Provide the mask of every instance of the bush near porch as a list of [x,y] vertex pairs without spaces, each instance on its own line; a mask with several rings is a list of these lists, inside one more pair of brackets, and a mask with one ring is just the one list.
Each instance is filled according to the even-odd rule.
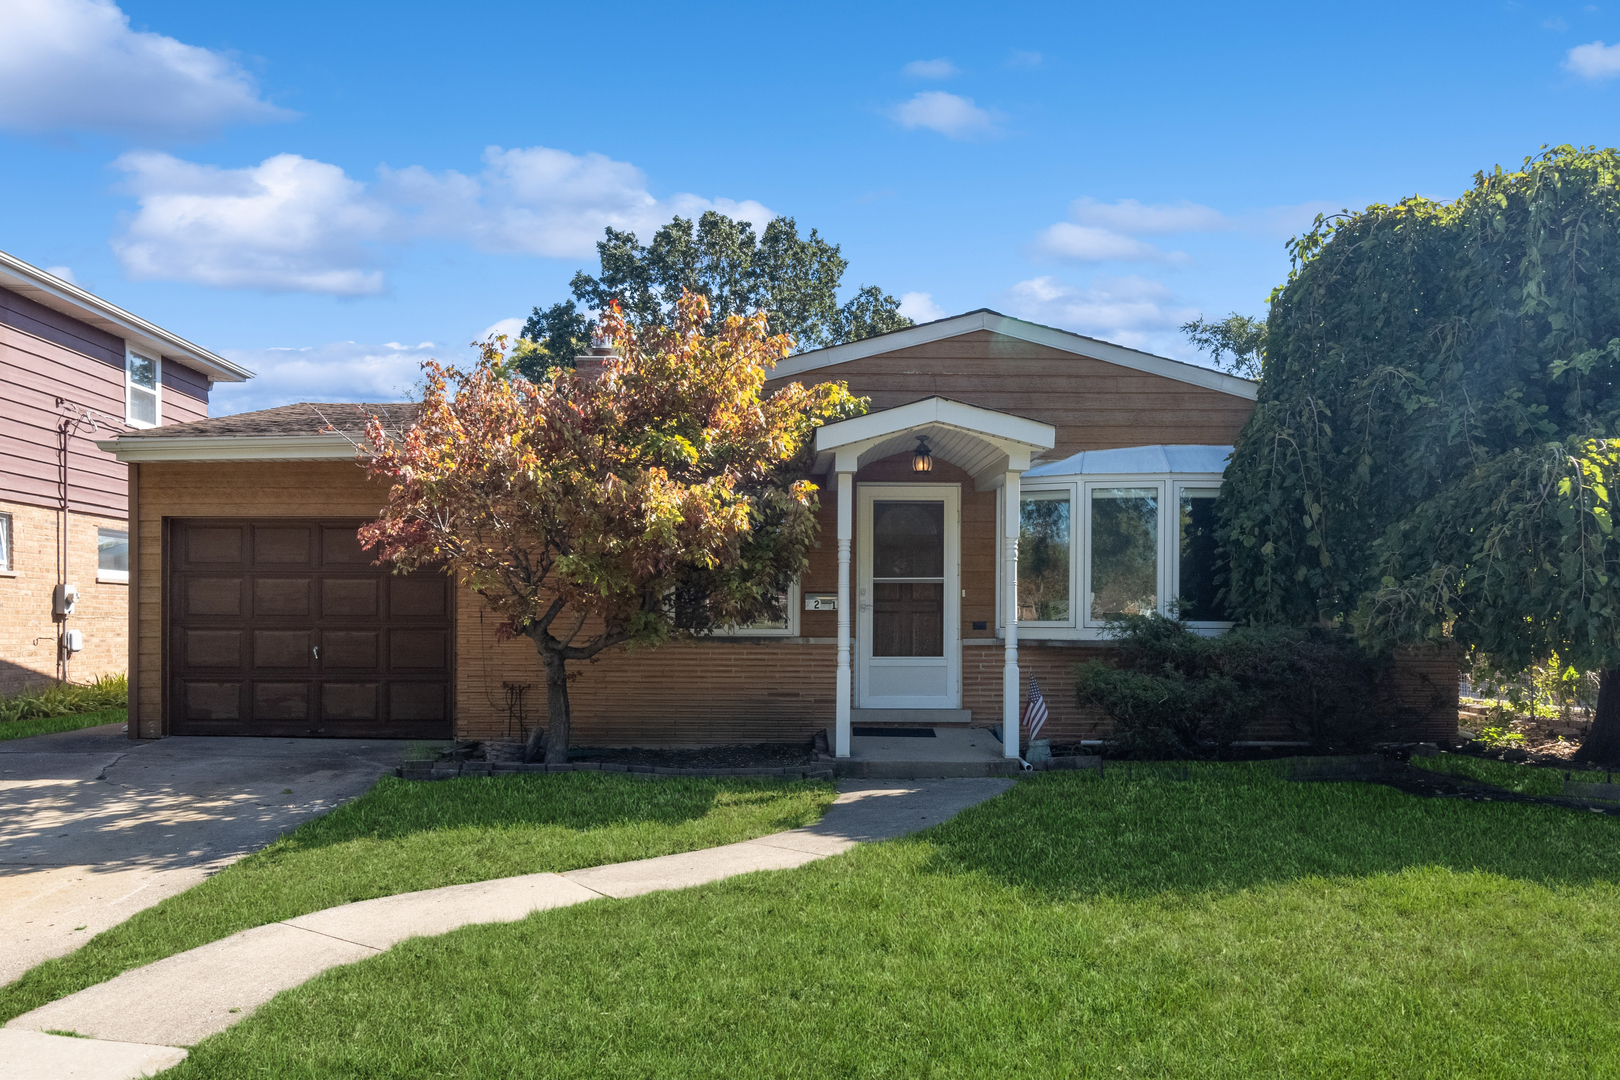
[[240,1026],[201,1043],[173,1076],[414,1077],[1194,1076],[1211,1078],[1588,1077],[1620,1073],[1620,1013],[1606,1007],[1620,955],[1620,819],[1543,805],[1423,799],[1370,783],[1291,783],[1270,763],[1195,763],[1184,767],[1041,774],[937,829],[788,872],[757,874],[686,891],[595,903],[409,943],[282,995]]

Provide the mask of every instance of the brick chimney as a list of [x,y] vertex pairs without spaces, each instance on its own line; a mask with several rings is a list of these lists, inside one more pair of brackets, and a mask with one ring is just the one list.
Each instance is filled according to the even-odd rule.
[[583,381],[592,382],[601,376],[606,361],[614,357],[615,353],[610,347],[594,346],[588,353],[575,356],[575,373]]

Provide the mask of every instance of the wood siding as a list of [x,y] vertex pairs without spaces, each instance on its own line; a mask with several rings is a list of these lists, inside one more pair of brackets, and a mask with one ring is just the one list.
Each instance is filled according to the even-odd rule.
[[772,388],[791,382],[845,381],[855,394],[870,397],[874,411],[937,395],[954,400],[1051,424],[1056,430],[1056,446],[1042,460],[1053,461],[1083,450],[1162,444],[1231,444],[1254,409],[1251,400],[982,330],[936,342],[856,360],[769,382]]
[[0,322],[83,355],[122,372],[125,366],[125,341],[114,334],[82,322],[10,290],[0,288]]
[[[0,434],[0,499],[54,508],[60,505],[58,426],[68,412],[56,405],[57,398],[97,413],[103,418],[94,430],[85,424],[69,439],[68,498],[72,510],[121,518],[127,515],[126,467],[93,445],[125,429],[123,342],[118,340],[119,366],[6,323],[0,323]],[[207,417],[206,391],[198,398],[197,387],[207,385],[202,376],[165,359],[161,419],[168,425]],[[0,289],[0,296],[20,301],[26,299]],[[186,385],[186,389],[171,388],[170,378]],[[79,323],[85,332],[101,332]]]

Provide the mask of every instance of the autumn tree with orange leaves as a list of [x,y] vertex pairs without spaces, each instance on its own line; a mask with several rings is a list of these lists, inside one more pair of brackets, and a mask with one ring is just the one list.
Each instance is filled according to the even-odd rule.
[[[806,565],[806,551],[816,540],[817,487],[807,479],[814,428],[866,411],[842,383],[763,390],[769,371],[793,346],[787,335],[767,336],[765,315],[731,316],[711,327],[707,300],[686,293],[673,324],[639,339],[616,308],[603,319],[602,336],[617,348],[596,379],[560,369],[540,384],[509,376],[500,342],[486,343],[479,363],[467,372],[429,362],[419,419],[403,433],[388,431],[374,419],[367,434],[371,474],[392,484],[387,506],[360,536],[400,573],[441,566],[478,594],[500,621],[499,634],[532,639],[547,672],[546,762],[565,763],[570,737],[569,666],[620,644],[642,647],[781,615],[781,598]],[[530,761],[539,753],[539,728],[525,751]]]

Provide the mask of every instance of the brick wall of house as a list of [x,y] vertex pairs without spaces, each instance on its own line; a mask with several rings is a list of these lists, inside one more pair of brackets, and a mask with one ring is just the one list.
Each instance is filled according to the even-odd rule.
[[[57,674],[58,635],[62,625],[52,615],[53,592],[58,579],[61,514],[48,508],[0,500],[0,512],[11,515],[14,546],[11,571],[0,574],[0,695],[53,680]],[[80,589],[80,601],[64,626],[82,631],[86,648],[70,660],[67,676],[76,683],[126,671],[128,654],[127,584],[97,581],[99,528],[126,529],[122,519],[75,513],[69,514],[69,577]]]

